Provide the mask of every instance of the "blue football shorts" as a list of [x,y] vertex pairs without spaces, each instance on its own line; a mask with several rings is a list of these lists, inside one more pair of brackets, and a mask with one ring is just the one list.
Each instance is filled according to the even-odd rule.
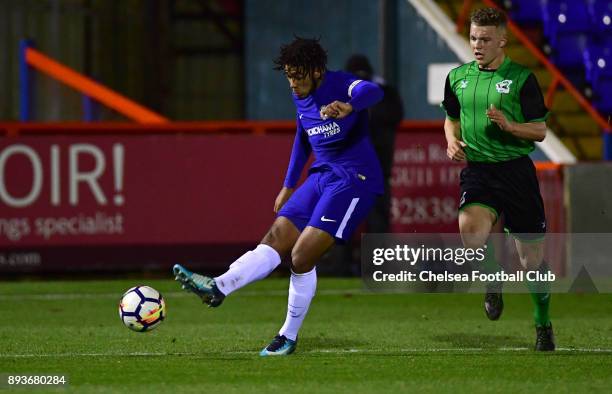
[[340,243],[349,240],[355,230],[367,216],[377,197],[377,193],[373,192],[359,174],[353,174],[346,176],[340,176],[331,170],[324,170],[311,173],[306,180],[292,195],[279,212],[278,216],[286,217],[302,232],[306,226],[311,226],[322,230],[330,234]]

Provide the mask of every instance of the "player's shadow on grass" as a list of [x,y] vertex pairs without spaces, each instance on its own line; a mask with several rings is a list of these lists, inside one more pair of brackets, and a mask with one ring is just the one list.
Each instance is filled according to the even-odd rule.
[[431,337],[434,341],[448,344],[454,347],[461,348],[531,348],[533,344],[522,338],[509,335],[498,335],[471,333],[452,333],[454,334],[442,335],[436,335]]

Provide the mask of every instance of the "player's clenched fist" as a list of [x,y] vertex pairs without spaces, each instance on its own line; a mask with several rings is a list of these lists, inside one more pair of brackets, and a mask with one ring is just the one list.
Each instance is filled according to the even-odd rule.
[[347,116],[352,112],[353,108],[351,104],[338,101],[334,101],[321,109],[321,116],[323,119],[332,118],[341,119]]
[[486,113],[487,117],[493,122],[497,124],[500,129],[506,131],[510,131],[511,125],[505,116],[503,112],[495,107],[492,103]]

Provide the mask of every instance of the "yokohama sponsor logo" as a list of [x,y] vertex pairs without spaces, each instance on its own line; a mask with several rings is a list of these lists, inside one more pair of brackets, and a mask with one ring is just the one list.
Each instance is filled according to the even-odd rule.
[[332,122],[332,123],[327,124],[310,128],[306,130],[308,136],[312,136],[328,132],[332,132],[332,134],[335,134],[341,131],[339,126],[336,122]]

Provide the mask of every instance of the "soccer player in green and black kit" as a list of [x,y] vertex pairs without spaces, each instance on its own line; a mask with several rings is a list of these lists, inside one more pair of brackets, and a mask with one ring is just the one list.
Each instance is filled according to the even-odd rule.
[[[492,8],[475,10],[471,16],[470,43],[475,60],[452,70],[447,77],[443,105],[447,115],[444,127],[448,146],[446,155],[457,161],[467,160],[467,165],[461,174],[461,193],[459,211],[459,226],[464,247],[480,248],[485,245],[491,233],[502,232],[504,226],[513,236],[523,269],[546,272],[548,268],[543,261],[543,240],[546,229],[545,213],[534,166],[528,154],[534,150],[534,142],[545,139],[547,111],[537,79],[528,69],[514,62],[505,55],[506,37],[506,16],[503,11]],[[555,349],[553,331],[549,317],[550,287],[527,282],[535,306],[536,350],[551,351]],[[490,320],[498,320],[504,307],[500,288],[490,287],[485,297],[485,310]]]

